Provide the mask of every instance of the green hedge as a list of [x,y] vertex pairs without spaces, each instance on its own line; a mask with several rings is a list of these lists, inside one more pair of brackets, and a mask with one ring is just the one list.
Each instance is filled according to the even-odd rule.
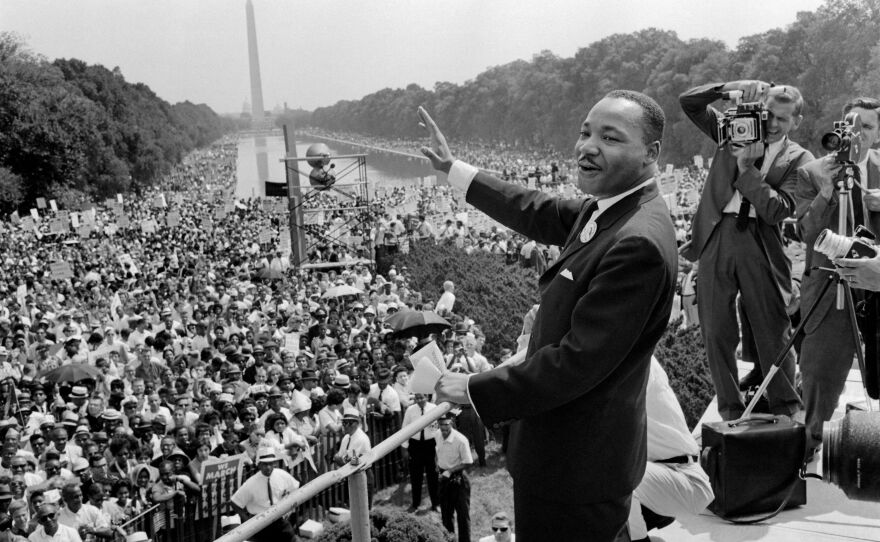
[[412,287],[421,293],[426,302],[436,303],[442,293],[442,283],[450,279],[455,285],[456,300],[453,312],[457,315],[473,319],[487,336],[483,353],[490,361],[497,361],[502,348],[516,349],[516,340],[522,328],[523,317],[532,305],[538,302],[537,281],[534,270],[524,269],[517,265],[506,265],[503,256],[477,252],[470,255],[452,245],[425,243],[414,243],[408,255],[396,254],[392,260],[398,269],[406,265]]
[[686,330],[679,330],[677,321],[670,324],[655,349],[655,355],[668,374],[670,385],[676,394],[681,405],[689,427],[693,429],[711,401],[715,393],[708,366],[702,335],[698,327],[692,327]]
[[[382,509],[371,511],[371,541],[382,542],[450,542],[454,539],[452,534],[445,531],[441,526],[434,523],[428,518],[391,510]],[[350,523],[346,522],[331,527],[314,540],[318,542],[348,542],[352,541],[352,535]]]

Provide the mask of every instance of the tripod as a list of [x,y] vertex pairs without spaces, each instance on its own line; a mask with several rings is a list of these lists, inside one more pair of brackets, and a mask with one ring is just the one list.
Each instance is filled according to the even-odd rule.
[[[799,334],[810,320],[820,302],[827,293],[832,283],[837,282],[837,295],[836,310],[847,310],[852,332],[852,338],[856,353],[863,382],[866,382],[866,367],[864,354],[861,348],[861,342],[851,287],[834,269],[822,268],[817,267],[810,270],[823,270],[832,271],[819,293],[775,360],[761,384],[738,421],[748,419],[780,367]],[[856,164],[851,161],[844,161],[837,180],[838,190],[838,232],[842,235],[846,235],[852,201],[851,194],[853,186],[857,183],[856,177],[860,174]],[[868,412],[873,409],[870,397],[864,387]]]

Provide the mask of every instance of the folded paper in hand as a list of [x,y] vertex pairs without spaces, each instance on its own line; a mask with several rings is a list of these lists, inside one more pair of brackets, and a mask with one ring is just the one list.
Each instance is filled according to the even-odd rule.
[[426,394],[430,394],[434,393],[434,389],[437,382],[445,371],[445,361],[442,353],[436,343],[432,341],[424,347],[412,354],[410,359],[414,367],[414,371],[410,379],[410,388],[415,393]]

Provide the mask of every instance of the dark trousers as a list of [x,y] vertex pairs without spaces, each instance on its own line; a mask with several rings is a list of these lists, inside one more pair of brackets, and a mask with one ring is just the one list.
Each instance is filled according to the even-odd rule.
[[[832,298],[831,305],[816,327],[806,334],[802,346],[800,361],[805,409],[808,449],[819,445],[822,439],[823,422],[830,420],[845,386],[846,379],[853,364],[855,349],[852,326],[849,317],[848,309],[838,310],[835,304],[836,288],[832,285],[824,294]],[[804,296],[804,306],[810,307],[814,301],[814,297]],[[817,318],[818,310],[810,319]]]
[[254,542],[293,542],[296,538],[295,529],[287,518],[280,518],[253,536],[252,538]]
[[438,506],[438,474],[436,468],[436,454],[435,441],[431,439],[421,441],[417,439],[409,439],[409,470],[412,488],[412,505],[416,508],[420,506],[422,498],[422,487],[423,479],[427,477],[428,492],[432,508]]
[[563,540],[599,542],[627,542],[631,541],[627,526],[631,495],[614,500],[587,504],[552,501],[517,490],[517,486],[514,482],[514,502],[517,542],[541,542],[553,540]]
[[470,498],[470,481],[464,473],[458,473],[449,478],[440,477],[439,494],[440,499],[441,517],[443,525],[449,532],[456,532],[456,526],[452,519],[454,515],[457,524],[458,542],[470,542],[470,518],[469,514]]
[[461,410],[456,422],[459,430],[464,434],[475,449],[478,459],[478,464],[484,467],[486,463],[485,442],[485,428],[481,420],[473,408],[469,405],[462,405]]
[[[697,283],[698,311],[713,383],[718,397],[718,411],[724,420],[737,419],[745,409],[739,387],[735,351],[740,339],[736,305],[737,294],[741,294],[742,312],[752,333],[758,362],[764,375],[768,372],[776,357],[782,350],[791,330],[784,300],[778,288],[763,247],[755,220],[750,220],[747,229],[742,231],[736,229],[736,216],[724,215],[707,243],[701,256]],[[778,373],[770,383],[767,392],[771,413],[791,415],[803,407],[794,386],[795,361],[793,353],[789,350]]]

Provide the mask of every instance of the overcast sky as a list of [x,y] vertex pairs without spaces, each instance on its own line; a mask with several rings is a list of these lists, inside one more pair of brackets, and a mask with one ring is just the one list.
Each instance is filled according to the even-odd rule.
[[[681,39],[709,37],[725,41],[732,49],[741,37],[792,24],[799,10],[813,11],[824,2],[815,0],[548,0],[254,0],[265,107],[269,109],[281,104],[309,109],[332,104],[341,99],[356,99],[385,87],[398,88],[413,82],[430,89],[437,81],[464,82],[489,67],[531,57],[545,48],[565,58],[602,37],[654,27],[676,31]],[[250,101],[245,9],[245,0],[0,0],[0,30],[17,32],[24,37],[30,49],[49,58],[76,58],[111,68],[118,66],[128,81],[145,83],[168,102],[187,101],[206,103],[218,112],[240,112],[245,101]]]

